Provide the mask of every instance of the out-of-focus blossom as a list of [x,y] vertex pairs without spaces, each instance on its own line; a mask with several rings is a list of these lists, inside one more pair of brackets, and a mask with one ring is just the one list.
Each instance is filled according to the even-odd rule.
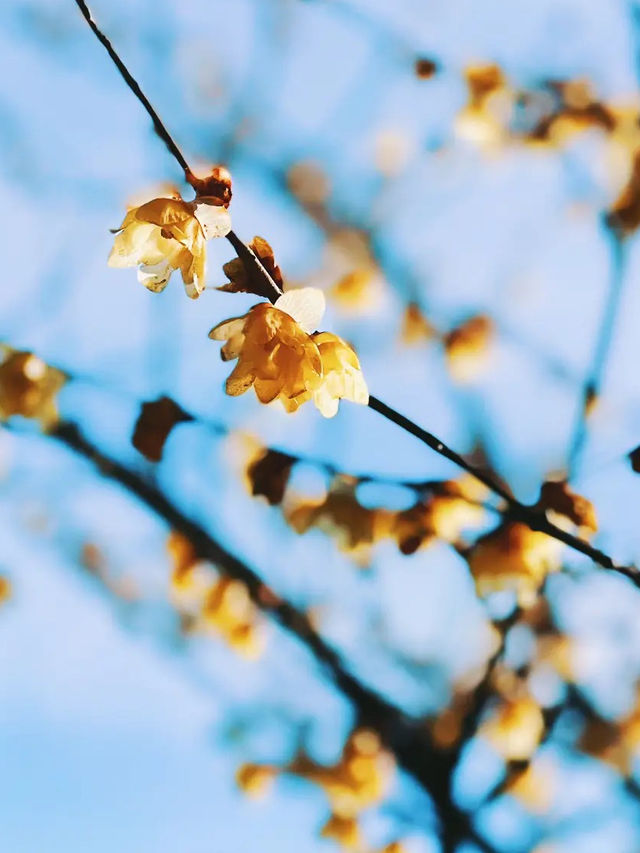
[[166,286],[174,270],[180,270],[187,295],[196,299],[205,289],[206,240],[225,236],[231,229],[230,215],[224,203],[216,196],[198,196],[192,202],[185,202],[176,191],[172,196],[156,198],[129,210],[117,232],[108,262],[113,267],[138,267],[138,280],[153,292],[161,292]]
[[408,345],[413,345],[425,341],[431,340],[437,336],[437,331],[423,314],[419,306],[414,302],[410,302],[406,307],[403,317],[401,332],[401,338],[402,342]]
[[269,790],[278,772],[278,768],[267,765],[263,765],[252,763],[245,763],[240,766],[236,772],[236,781],[240,789],[251,798],[258,798],[264,796]]
[[63,372],[46,364],[42,359],[30,352],[14,350],[3,345],[0,366],[0,421],[5,421],[11,417],[17,415],[39,421],[43,429],[50,429],[58,420],[58,411],[56,401],[57,394],[65,384],[67,377]]
[[383,747],[377,734],[369,729],[357,729],[350,734],[345,744],[340,760],[334,766],[326,766],[317,763],[304,754],[298,756],[285,768],[286,772],[302,777],[320,786],[328,797],[333,813],[345,817],[356,817],[362,810],[381,801],[388,790],[394,771],[394,762],[390,755]]
[[548,573],[558,570],[561,565],[562,543],[519,522],[507,521],[478,541],[468,553],[467,558],[479,595],[484,596],[500,590],[511,589],[516,593],[519,603],[524,606],[531,604]]
[[219,573],[210,565],[199,559],[196,551],[188,538],[174,531],[170,536],[167,545],[173,567],[171,579],[171,601],[184,619],[184,624],[190,633],[212,633],[222,638],[230,647],[243,656],[254,659],[260,655],[264,646],[264,633],[259,611],[253,602],[246,585],[241,581]]
[[0,604],[3,604],[11,598],[12,594],[12,585],[10,580],[4,575],[0,575]]
[[494,64],[470,66],[464,70],[469,95],[467,103],[456,118],[454,128],[458,137],[486,149],[495,149],[504,143],[508,135],[506,129],[511,111],[513,98],[501,69]]
[[309,287],[289,291],[279,298],[275,304],[261,303],[253,307],[245,316],[225,321],[212,329],[209,336],[213,339],[226,341],[221,351],[223,360],[238,359],[238,363],[226,382],[227,393],[235,397],[253,387],[259,400],[265,404],[279,399],[286,411],[292,412],[311,399],[325,417],[336,415],[340,398],[363,404],[368,403],[368,392],[357,357],[349,345],[337,336],[327,332],[311,334],[320,321],[324,312],[324,297],[321,291]]
[[336,814],[332,814],[321,830],[321,836],[335,841],[343,850],[350,851],[362,850],[362,839],[359,825],[357,819],[351,816],[346,817]]
[[487,316],[478,315],[469,319],[459,326],[450,331],[444,338],[444,345],[447,362],[452,377],[459,382],[468,382],[476,378],[487,366],[493,334],[493,324]]
[[508,761],[516,761],[529,759],[535,751],[544,732],[545,724],[541,709],[535,701],[529,696],[523,696],[515,699],[503,701],[490,718],[483,723],[480,728],[480,733],[489,740],[498,752]]
[[507,780],[504,791],[519,801],[526,808],[532,813],[538,815],[544,815],[548,812],[556,793],[554,766],[552,762],[543,756],[534,760],[523,770],[516,770]]

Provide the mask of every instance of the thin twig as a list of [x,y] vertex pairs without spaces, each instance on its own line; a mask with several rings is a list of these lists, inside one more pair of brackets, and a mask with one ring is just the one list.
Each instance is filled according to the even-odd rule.
[[625,276],[626,254],[623,239],[613,229],[607,228],[611,249],[611,275],[609,288],[596,339],[591,365],[583,387],[568,452],[568,479],[574,478],[586,439],[588,415],[592,405],[596,402],[600,393],[607,360],[612,342],[615,325],[619,312]]
[[[97,25],[85,0],[75,0],[80,11],[93,33],[104,47],[123,78],[127,86],[139,101],[151,119],[156,133],[183,170],[187,182],[192,185],[195,177],[189,165],[172,136],[136,80],[120,57],[108,38]],[[232,230],[225,236],[236,250],[238,255],[250,272],[255,274],[264,287],[264,296],[274,302],[283,293],[252,250]]]

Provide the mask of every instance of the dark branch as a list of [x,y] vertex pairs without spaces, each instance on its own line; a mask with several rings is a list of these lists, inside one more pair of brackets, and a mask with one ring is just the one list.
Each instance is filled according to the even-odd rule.
[[171,528],[188,538],[199,557],[217,565],[228,575],[243,582],[256,605],[292,634],[306,647],[344,695],[353,703],[360,724],[375,728],[401,765],[430,794],[437,808],[444,836],[454,832],[458,841],[470,838],[484,853],[490,853],[494,849],[476,833],[469,816],[454,804],[450,790],[450,781],[454,766],[454,757],[449,753],[437,750],[430,740],[425,727],[420,721],[413,719],[360,681],[348,671],[337,652],[317,634],[306,615],[289,602],[276,595],[262,580],[256,571],[226,549],[201,526],[188,517],[157,487],[118,461],[104,454],[85,437],[75,424],[67,422],[58,424],[48,435],[93,464],[102,475],[118,483],[168,524]]

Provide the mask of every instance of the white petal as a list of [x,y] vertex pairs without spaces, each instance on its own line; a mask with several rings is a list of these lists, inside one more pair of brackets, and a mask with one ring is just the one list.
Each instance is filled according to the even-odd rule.
[[137,274],[138,281],[150,290],[154,292],[161,292],[166,286],[173,271],[169,261],[166,259],[156,264],[152,265],[141,264],[138,269]]
[[207,240],[218,237],[224,237],[231,229],[231,219],[228,210],[224,207],[211,204],[201,203],[196,205],[195,211],[195,215],[201,225],[204,235]]
[[209,331],[209,338],[220,341],[224,340],[228,340],[234,336],[242,333],[246,320],[246,315],[238,318],[232,318],[222,322]]
[[326,305],[324,293],[316,288],[309,287],[289,290],[280,297],[275,303],[275,307],[288,314],[309,334],[317,330],[324,314]]

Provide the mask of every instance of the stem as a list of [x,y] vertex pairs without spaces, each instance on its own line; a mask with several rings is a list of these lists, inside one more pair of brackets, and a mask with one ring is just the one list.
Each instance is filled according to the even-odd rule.
[[113,47],[110,41],[97,25],[93,18],[90,10],[84,0],[74,0],[89,26],[97,38],[104,47],[123,78],[128,87],[138,99],[152,120],[156,132],[165,144],[167,148],[179,164],[187,177],[191,172],[190,168],[178,146],[139,85]]
[[596,339],[591,366],[583,387],[569,448],[568,459],[568,480],[575,476],[587,435],[587,421],[590,407],[597,399],[600,393],[604,373],[613,337],[614,330],[619,311],[625,276],[626,254],[623,239],[608,227],[608,232],[611,243],[611,262],[612,268],[609,289]]
[[[110,41],[97,25],[85,0],[75,0],[77,6],[92,31],[103,46],[120,73],[126,84],[141,104],[151,119],[156,133],[183,170],[187,183],[191,184],[194,178],[191,168],[167,128],[133,76],[114,48]],[[234,247],[249,273],[253,272],[264,288],[264,296],[274,303],[282,292],[252,250],[232,230],[225,236]]]

